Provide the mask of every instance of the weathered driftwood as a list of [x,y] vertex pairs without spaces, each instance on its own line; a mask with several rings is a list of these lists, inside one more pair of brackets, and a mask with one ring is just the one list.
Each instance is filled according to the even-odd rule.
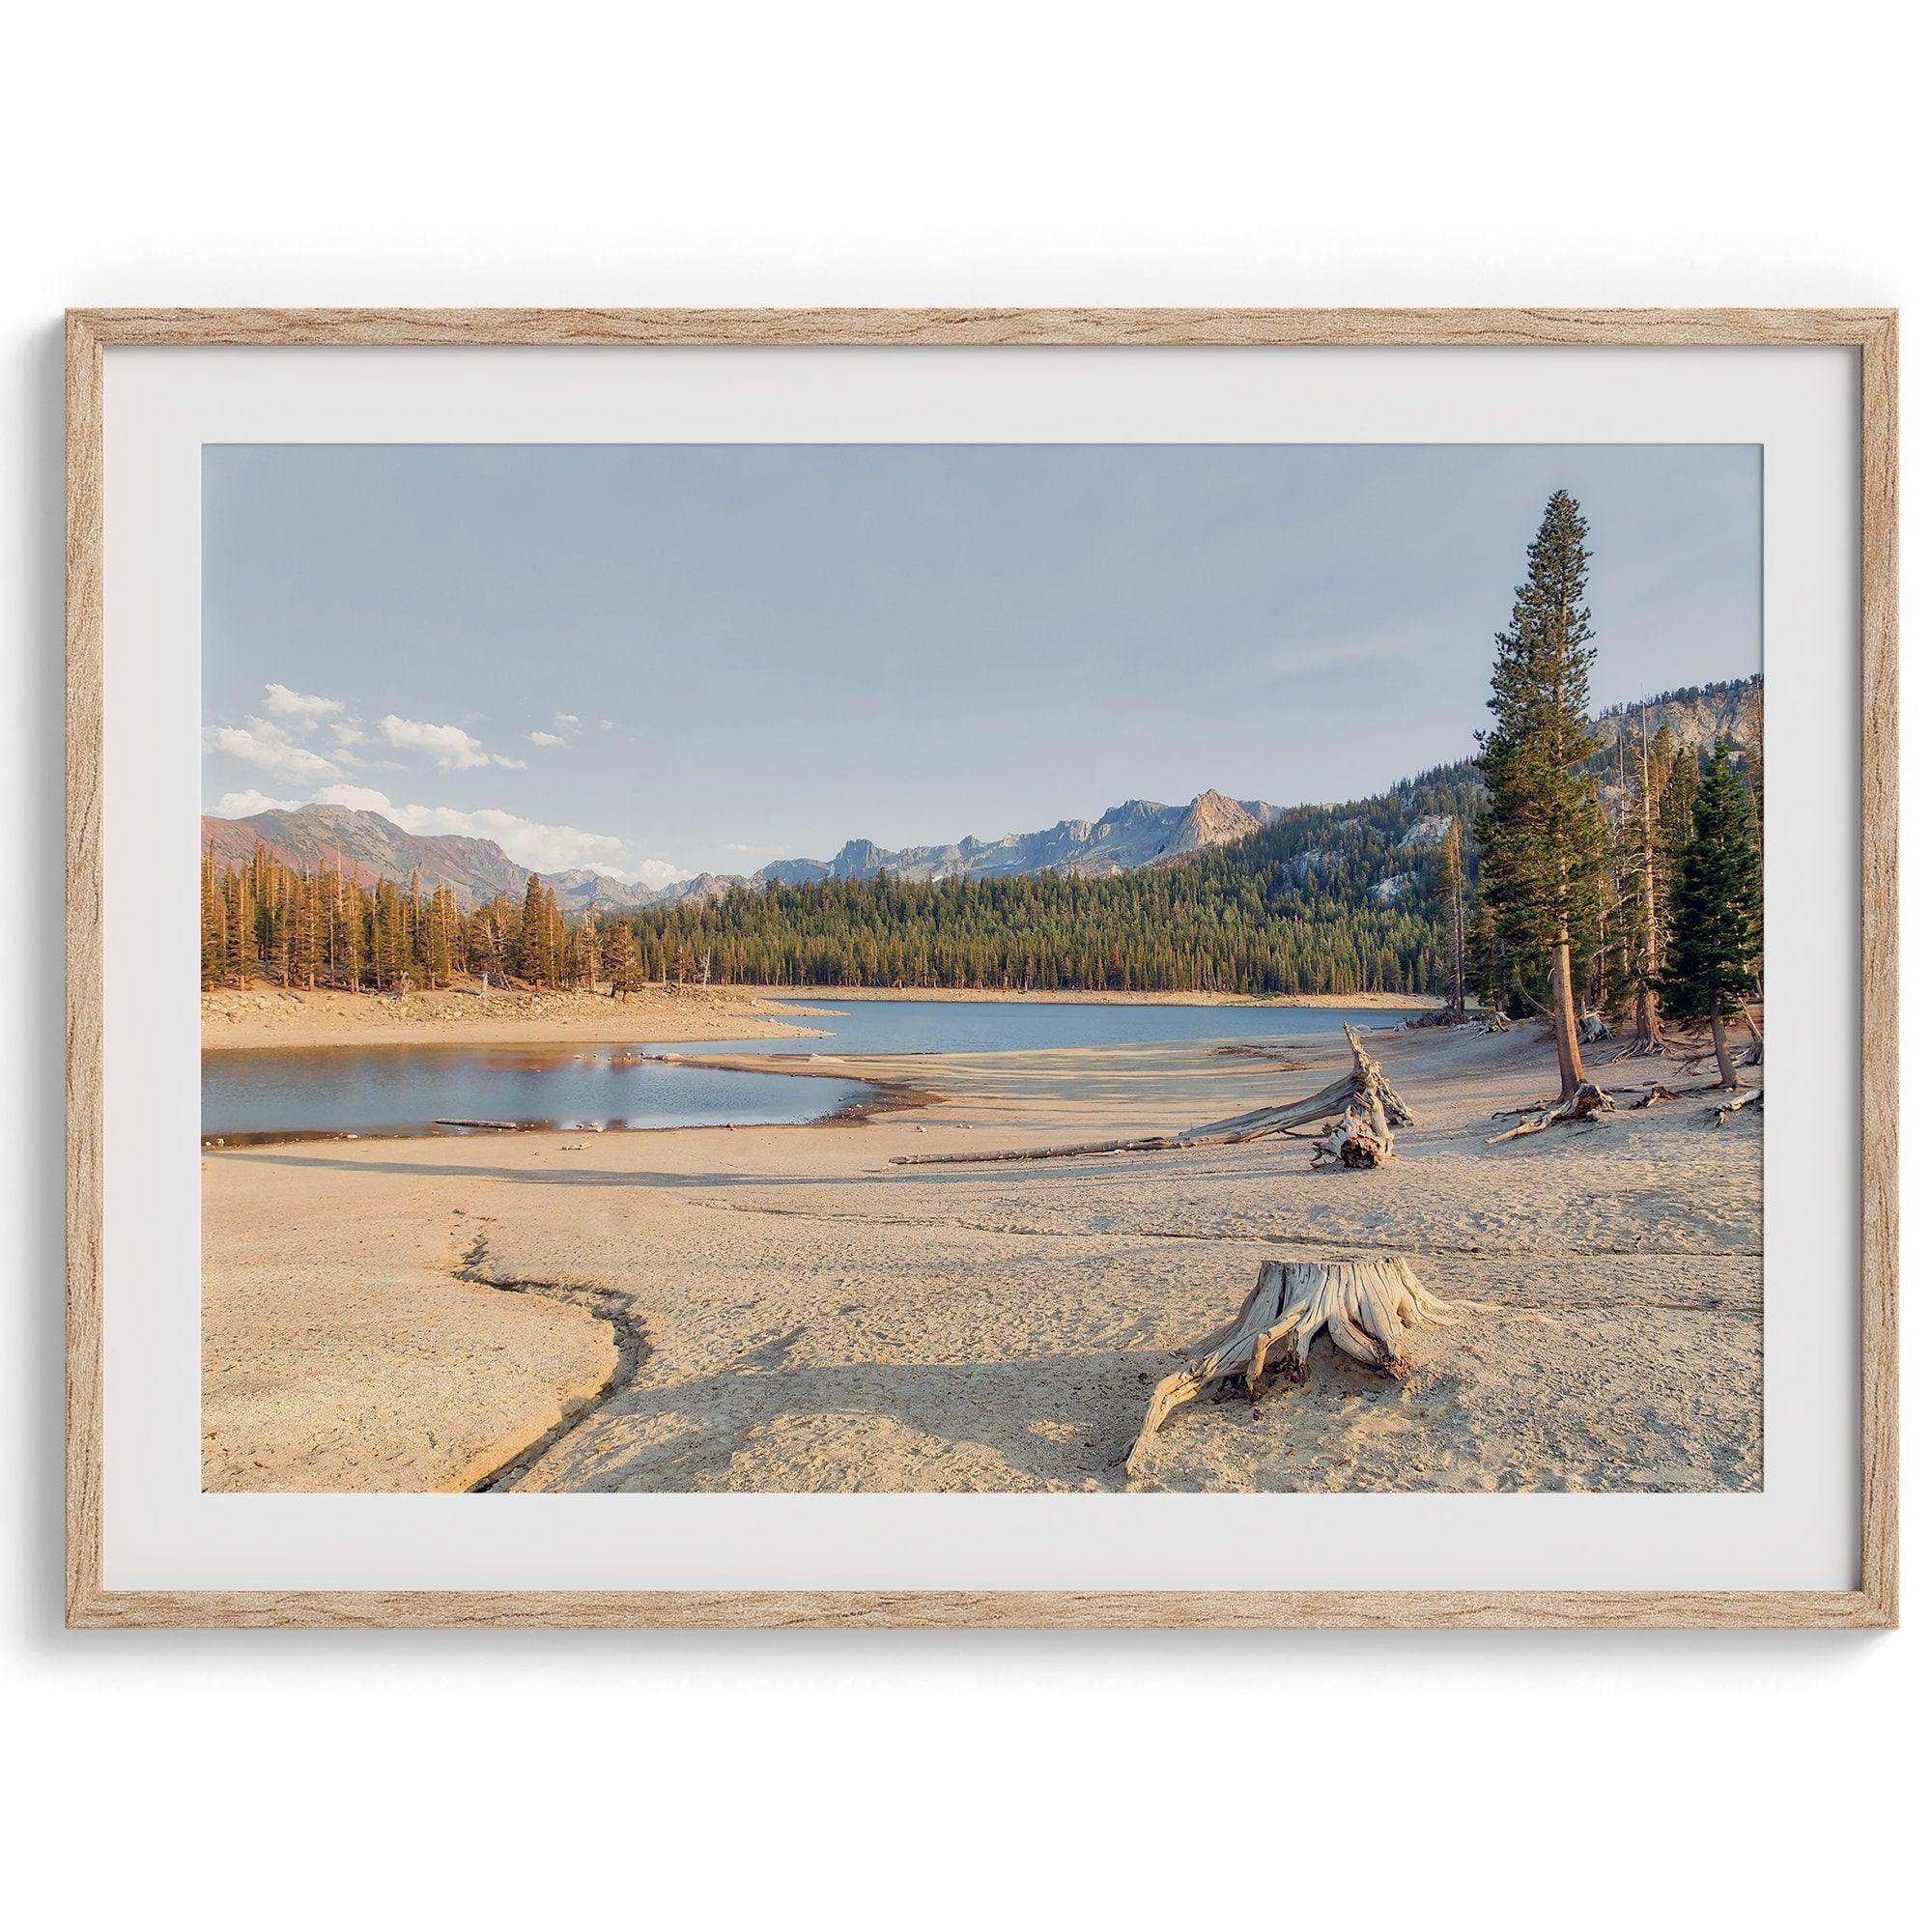
[[1208,1337],[1188,1366],[1163,1378],[1152,1391],[1139,1435],[1125,1462],[1130,1476],[1167,1415],[1213,1384],[1242,1375],[1250,1400],[1257,1398],[1270,1361],[1277,1363],[1295,1383],[1306,1379],[1311,1346],[1325,1329],[1338,1350],[1399,1378],[1404,1373],[1400,1346],[1405,1327],[1424,1324],[1446,1325],[1454,1320],[1449,1305],[1426,1292],[1404,1258],[1388,1257],[1338,1262],[1267,1262],[1232,1321]]
[[1682,1097],[1679,1093],[1661,1083],[1656,1083],[1634,1103],[1637,1108],[1646,1108]]
[[1489,1013],[1484,1023],[1484,1030],[1490,1034],[1507,1033],[1511,1028],[1511,1022],[1507,1014],[1498,1009]]
[[1730,1119],[1745,1109],[1762,1105],[1764,1094],[1762,1088],[1743,1093],[1713,1109],[1713,1118],[1716,1124],[1720,1125],[1726,1124]]
[[1412,1124],[1412,1115],[1365,1048],[1358,1034],[1345,1022],[1344,1029],[1354,1063],[1347,1073],[1306,1099],[1260,1109],[1174,1134],[1026,1149],[893,1156],[891,1165],[917,1165],[1027,1161],[1236,1144],[1288,1132],[1315,1122],[1329,1122],[1353,1110],[1382,1144],[1381,1158],[1388,1158],[1393,1147],[1391,1125]]
[[1339,1121],[1331,1124],[1315,1143],[1315,1165],[1320,1166],[1326,1162],[1349,1168],[1376,1167],[1394,1157],[1393,1136],[1379,1104],[1361,1114],[1351,1104]]
[[1582,1121],[1599,1112],[1615,1109],[1613,1097],[1594,1083],[1584,1082],[1565,1102],[1496,1136],[1491,1137],[1487,1144],[1493,1146],[1512,1139],[1539,1132],[1558,1123]]

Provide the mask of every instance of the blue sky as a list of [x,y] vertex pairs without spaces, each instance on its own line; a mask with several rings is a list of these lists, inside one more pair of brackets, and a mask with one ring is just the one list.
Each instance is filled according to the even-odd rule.
[[1207,788],[1286,804],[1355,797],[1466,751],[1481,724],[1492,649],[1548,494],[1568,487],[1591,520],[1598,705],[1760,668],[1759,452],[1755,446],[1036,445],[209,445],[203,479],[203,804],[230,815],[321,796],[385,810],[412,830],[491,836],[526,866],[586,865],[657,883],[692,870],[749,871],[778,856],[826,857],[853,836],[889,847],[1030,830],[1142,796],[1177,804]]

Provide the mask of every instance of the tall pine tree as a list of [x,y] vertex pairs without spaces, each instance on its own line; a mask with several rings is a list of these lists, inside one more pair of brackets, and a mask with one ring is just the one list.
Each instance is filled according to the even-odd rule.
[[1488,797],[1476,829],[1482,848],[1484,888],[1496,937],[1508,954],[1548,959],[1561,1095],[1567,1101],[1584,1079],[1576,1027],[1572,952],[1574,938],[1596,933],[1601,888],[1605,831],[1594,781],[1582,766],[1595,746],[1589,719],[1590,614],[1582,600],[1590,553],[1583,546],[1588,526],[1576,501],[1560,489],[1550,497],[1528,555],[1528,580],[1517,589],[1510,629],[1498,633],[1490,707],[1496,724],[1479,739]]
[[1439,896],[1443,913],[1450,982],[1450,1004],[1458,1022],[1466,1015],[1466,971],[1465,901],[1463,852],[1459,819],[1451,815],[1439,858]]
[[1739,1084],[1727,1044],[1725,1022],[1755,991],[1762,932],[1761,880],[1750,797],[1729,756],[1729,747],[1720,742],[1693,803],[1691,838],[1683,852],[1673,894],[1670,946],[1662,982],[1665,1009],[1674,1019],[1710,1022],[1720,1082],[1726,1089]]

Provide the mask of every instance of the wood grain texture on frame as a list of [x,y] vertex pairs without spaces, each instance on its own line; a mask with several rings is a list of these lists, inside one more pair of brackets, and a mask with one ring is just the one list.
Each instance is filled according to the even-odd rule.
[[1854,1591],[108,1591],[102,1582],[102,351],[116,346],[1095,346],[1850,347],[1861,352],[1862,497],[1862,1051],[1867,1065],[1885,1065],[1897,1023],[1897,316],[1888,309],[77,309],[67,316],[67,1621],[73,1627],[1888,1628],[1898,1620],[1898,1102],[1893,1082],[1864,1081],[1861,1146],[1861,1586]]

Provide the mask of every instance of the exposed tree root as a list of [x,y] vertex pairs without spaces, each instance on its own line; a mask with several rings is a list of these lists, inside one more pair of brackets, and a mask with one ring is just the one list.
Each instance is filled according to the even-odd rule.
[[[1393,1153],[1391,1125],[1412,1124],[1413,1118],[1403,1099],[1386,1079],[1378,1063],[1369,1057],[1358,1034],[1345,1022],[1344,1029],[1354,1062],[1350,1071],[1304,1100],[1263,1108],[1176,1134],[1028,1149],[893,1156],[893,1166],[1030,1161],[1111,1153],[1236,1145],[1356,1113],[1381,1146],[1380,1159]],[[1345,1165],[1374,1165],[1375,1161],[1355,1160]],[[1334,1129],[1324,1130],[1323,1144]]]
[[1605,1042],[1611,1037],[1610,1029],[1601,1015],[1593,1010],[1583,1014],[1577,1024],[1577,1034],[1580,1044],[1596,1044]]
[[1487,1144],[1492,1146],[1517,1138],[1539,1132],[1558,1123],[1581,1122],[1602,1111],[1614,1110],[1615,1103],[1610,1094],[1593,1083],[1585,1081],[1566,1102],[1490,1139]]
[[1453,1321],[1451,1307],[1423,1289],[1405,1258],[1388,1257],[1329,1263],[1267,1262],[1232,1321],[1208,1337],[1189,1366],[1163,1378],[1152,1391],[1141,1429],[1125,1462],[1128,1476],[1138,1475],[1141,1460],[1166,1416],[1212,1385],[1240,1374],[1251,1401],[1258,1398],[1272,1356],[1295,1384],[1306,1379],[1311,1346],[1325,1329],[1337,1350],[1399,1378],[1405,1373],[1400,1351],[1403,1329],[1418,1324],[1445,1325]]
[[1683,1097],[1680,1094],[1660,1082],[1653,1085],[1643,1096],[1634,1103],[1638,1109],[1648,1108],[1663,1102],[1674,1100]]

